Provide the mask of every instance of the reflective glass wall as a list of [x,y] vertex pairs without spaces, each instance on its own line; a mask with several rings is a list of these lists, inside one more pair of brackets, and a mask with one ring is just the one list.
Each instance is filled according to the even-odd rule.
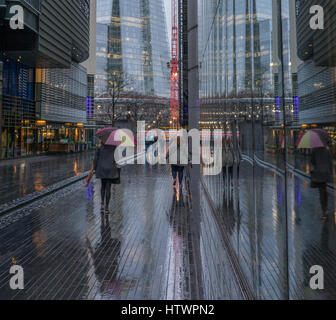
[[[219,175],[203,177],[204,196],[211,203],[214,217],[228,236],[228,250],[232,253],[231,259],[238,261],[238,272],[244,286],[258,299],[336,299],[336,225],[334,177],[335,169],[335,84],[336,32],[333,22],[336,17],[336,2],[326,1],[199,0],[199,36],[201,128],[224,130],[223,172]],[[324,269],[324,290],[314,290],[320,283],[312,278]]]

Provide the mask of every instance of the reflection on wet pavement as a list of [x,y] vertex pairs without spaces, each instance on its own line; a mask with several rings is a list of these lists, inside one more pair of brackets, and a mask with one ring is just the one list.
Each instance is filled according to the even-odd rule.
[[[92,197],[87,198],[87,193],[82,183],[78,183],[72,186],[72,193],[58,199],[57,203],[49,205],[47,198],[44,208],[34,210],[31,214],[1,229],[0,239],[0,298],[30,299],[193,299],[192,284],[192,276],[190,271],[192,243],[188,222],[189,216],[188,193],[185,188],[180,192],[173,191],[171,179],[167,168],[141,167],[133,167],[124,170],[122,186],[113,186],[113,192],[110,217],[100,213],[99,182],[95,182]],[[25,272],[25,290],[19,293],[8,290],[9,276],[8,272],[13,256],[18,264],[23,265]]]
[[[201,220],[199,228],[192,228],[190,205],[192,201],[187,186],[180,191],[173,190],[169,167],[135,166],[123,169],[122,185],[113,187],[110,216],[100,213],[99,181],[94,181],[91,189],[87,189],[81,181],[41,200],[37,204],[0,219],[0,299],[176,299],[244,299],[247,295],[242,291],[247,286],[255,299],[286,299],[289,285],[290,299],[336,299],[336,235],[335,204],[330,202],[330,220],[321,222],[318,190],[311,189],[308,182],[293,175],[289,176],[287,189],[289,218],[288,237],[289,256],[287,265],[285,218],[285,188],[283,176],[261,167],[253,167],[245,161],[241,168],[241,178],[225,189],[221,176],[203,177],[206,192],[201,192]],[[9,289],[9,269],[13,261],[25,268],[25,291],[16,292]],[[325,271],[325,291],[313,291],[309,288],[310,268],[314,265],[322,265]]]
[[32,158],[13,160],[4,161],[0,163],[0,205],[30,194],[36,191],[40,191],[53,184],[68,178],[82,174],[90,169],[93,156],[93,152],[76,154],[56,156],[44,156]]
[[[241,177],[239,181],[235,180],[233,187],[228,189],[223,187],[223,181],[221,177],[205,177],[205,183],[211,195],[212,200],[216,208],[216,214],[230,237],[231,243],[239,260],[250,286],[258,299],[286,299],[288,282],[291,299],[336,299],[336,226],[334,218],[335,204],[330,200],[330,219],[324,223],[321,219],[321,211],[318,190],[311,189],[308,182],[293,175],[289,176],[287,189],[289,220],[288,230],[289,240],[289,264],[287,262],[286,246],[285,201],[285,186],[284,177],[260,167],[253,167],[245,161],[241,169]],[[325,273],[325,291],[314,291],[310,289],[309,282],[311,278],[310,268],[315,265],[323,266]],[[287,269],[289,265],[289,282],[287,278]],[[332,193],[329,199],[333,199]]]

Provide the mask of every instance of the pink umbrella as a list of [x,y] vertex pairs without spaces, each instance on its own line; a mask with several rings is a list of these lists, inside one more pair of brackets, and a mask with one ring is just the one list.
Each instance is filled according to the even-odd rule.
[[96,132],[96,137],[100,139],[104,145],[106,142],[110,136],[112,132],[116,131],[117,129],[118,128],[114,128],[110,127],[111,128],[105,128],[101,129]]
[[117,129],[117,130],[112,131],[110,135],[107,140],[106,139],[105,145],[116,146],[118,146],[122,144],[122,146],[127,147],[135,147],[136,145],[136,141],[133,135],[134,134],[131,134],[127,131],[121,129]]
[[296,145],[298,149],[309,149],[325,147],[326,143],[324,142],[322,137],[318,130],[309,130],[301,135],[298,140]]
[[321,136],[321,137],[323,141],[327,145],[331,140],[331,138],[329,132],[323,129],[317,128],[312,130],[316,132]]
[[98,130],[96,133],[96,135],[97,135],[105,131],[111,131],[118,130],[118,128],[114,127],[106,127],[108,128],[103,128]]

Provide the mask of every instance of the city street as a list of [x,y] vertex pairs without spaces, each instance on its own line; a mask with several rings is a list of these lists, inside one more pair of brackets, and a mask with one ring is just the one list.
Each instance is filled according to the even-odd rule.
[[[130,300],[226,301],[299,300],[336,300],[336,5],[330,0],[281,1],[163,0],[87,0],[69,1],[41,0],[0,0],[0,300],[116,300],[127,301],[129,308],[120,312],[122,316],[144,315],[154,307],[139,307],[132,313]],[[203,309],[202,302],[190,308],[181,301],[182,313],[193,313],[197,317],[212,312]]]
[[[0,299],[200,299],[243,299],[236,275],[237,271],[232,268],[232,254],[228,245],[233,248],[242,274],[256,298],[269,299],[284,299],[286,290],[286,256],[284,179],[267,169],[256,167],[254,173],[251,165],[245,161],[242,166],[239,188],[236,179],[233,187],[224,191],[222,177],[204,177],[204,186],[207,191],[201,192],[201,221],[198,234],[191,225],[190,207],[192,203],[187,182],[181,194],[173,190],[168,167],[130,166],[123,169],[121,185],[113,186],[110,215],[101,214],[100,206],[99,181],[93,181],[92,190],[86,188],[82,180],[9,215],[0,218]],[[334,299],[336,295],[336,218],[334,214],[334,203],[330,203],[330,219],[323,223],[319,218],[319,200],[318,191],[312,190],[306,181],[291,177],[289,181],[289,254],[289,284],[292,299]],[[9,270],[13,263],[23,266],[25,274],[25,290],[13,292],[9,287]],[[325,267],[325,291],[315,292],[309,289],[310,267],[317,264]],[[42,173],[47,166],[52,171],[51,162],[59,170],[59,162],[52,159],[40,159]],[[90,155],[85,155],[80,167],[84,170],[90,165]],[[64,175],[70,174],[72,167],[63,165]],[[229,239],[229,243],[223,241],[223,231]]]

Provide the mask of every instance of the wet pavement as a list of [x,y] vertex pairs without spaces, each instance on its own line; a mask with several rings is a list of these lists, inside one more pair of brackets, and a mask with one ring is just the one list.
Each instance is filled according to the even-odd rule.
[[[163,299],[243,299],[247,297],[245,289],[256,299],[286,299],[289,285],[290,299],[336,299],[336,225],[335,196],[329,189],[329,220],[321,222],[318,190],[311,189],[308,181],[291,175],[286,189],[283,175],[258,166],[254,167],[245,160],[241,167],[241,178],[235,180],[232,187],[224,186],[221,176],[204,177],[200,203],[201,222],[197,229],[192,223],[191,208],[193,204],[188,187],[188,174],[182,192],[173,191],[169,167],[131,166],[122,169],[122,184],[113,188],[110,216],[102,215],[100,210],[99,181],[94,181],[92,188],[87,189],[82,181],[67,187],[16,212],[0,218],[0,299]],[[19,292],[9,289],[9,270],[13,263],[23,266],[25,274],[25,290]],[[309,288],[310,268],[315,265],[323,266],[325,273],[325,291],[314,291]],[[286,190],[288,199],[288,218],[286,215]],[[289,246],[289,257],[286,250]]]
[[[80,182],[52,198],[41,200],[38,208],[27,208],[19,220],[15,219],[16,214],[12,214],[13,221],[9,218],[1,218],[7,222],[0,225],[0,299],[166,299],[192,299],[199,298],[198,290],[193,281],[198,263],[193,258],[193,245],[188,222],[189,216],[188,193],[185,187],[181,193],[173,190],[168,168],[164,167],[159,168],[138,166],[123,169],[123,185],[113,187],[110,217],[100,213],[99,182],[95,182],[91,192]],[[16,292],[9,289],[9,269],[13,260],[25,269],[25,291]]]
[[35,192],[41,191],[47,187],[65,179],[80,175],[90,169],[92,161],[94,155],[93,152],[82,153],[67,155],[43,156],[23,159],[0,161],[0,205],[4,204]]
[[[224,188],[222,177],[205,177],[204,181],[216,210],[215,215],[230,238],[230,242],[245,277],[257,299],[286,299],[289,286],[290,299],[336,299],[336,227],[335,194],[329,189],[329,218],[326,222],[321,220],[322,211],[320,207],[319,190],[311,189],[309,181],[290,175],[287,188],[288,218],[288,231],[286,227],[286,193],[284,177],[270,170],[257,166],[253,169],[252,165],[245,161],[241,167],[240,181],[235,180],[233,186]],[[325,290],[319,291],[311,290],[309,284],[311,277],[310,268],[316,265],[323,266],[325,274]],[[289,249],[289,256],[287,256],[287,245]]]
[[[294,154],[287,154],[287,158],[288,168],[292,169],[306,177],[310,177],[311,169],[312,165],[311,164],[311,156],[303,154],[296,153]],[[284,158],[284,154],[274,154],[264,151],[266,152],[256,152],[256,156],[260,159],[277,167],[283,170],[285,169]],[[335,188],[336,184],[336,175],[334,174],[334,179],[334,183],[328,183]],[[334,173],[336,172],[336,165],[334,161]]]

